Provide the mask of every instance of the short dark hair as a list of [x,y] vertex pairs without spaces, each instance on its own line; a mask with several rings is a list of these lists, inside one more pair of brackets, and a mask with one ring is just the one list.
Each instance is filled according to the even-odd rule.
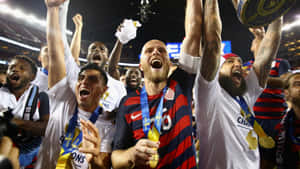
[[105,71],[95,63],[88,63],[86,64],[82,67],[81,68],[79,74],[80,75],[83,71],[88,70],[95,70],[99,71],[100,74],[103,78],[104,84],[107,85],[107,83],[108,79]]
[[17,55],[11,60],[15,60],[16,59],[25,61],[30,65],[32,72],[34,75],[35,76],[36,76],[37,70],[37,66],[35,62],[29,57],[24,55]]

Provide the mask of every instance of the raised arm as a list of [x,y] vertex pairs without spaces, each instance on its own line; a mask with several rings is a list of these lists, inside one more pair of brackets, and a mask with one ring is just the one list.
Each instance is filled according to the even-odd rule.
[[258,50],[261,43],[261,42],[265,36],[265,31],[264,27],[260,27],[256,28],[249,28],[249,31],[254,35],[254,39],[252,40],[251,49],[250,49],[253,54],[254,58],[256,57],[257,53]]
[[202,22],[203,24],[203,7],[202,0],[187,0],[186,8],[185,21],[185,38],[183,41],[182,47],[182,51],[187,54],[194,56],[199,57],[200,44],[202,36],[203,27]]
[[75,24],[75,31],[72,40],[70,48],[71,48],[72,55],[77,64],[80,65],[79,57],[80,55],[81,44],[82,28],[83,27],[82,16],[80,14],[76,14],[72,19],[73,19],[73,23]]
[[220,63],[221,47],[222,43],[221,40],[221,36],[222,26],[220,17],[219,12],[219,8],[218,1],[216,0],[208,0],[205,2],[204,25],[204,51],[202,60],[201,64],[201,68],[200,72],[204,79],[208,81],[212,81],[215,77]]
[[50,89],[53,86],[58,82],[65,77],[66,73],[64,61],[64,51],[60,28],[59,25],[59,5],[65,1],[63,0],[45,0],[45,3],[47,7],[47,40],[49,56],[49,68],[48,85]]
[[200,56],[202,52],[201,51],[201,43],[203,28],[203,7],[202,0],[187,0],[186,6],[185,23],[185,38],[183,41],[180,58],[179,61],[181,69],[182,68],[188,72],[192,73],[196,73],[197,67],[199,66],[199,62],[192,60],[188,57],[192,57],[195,59],[199,59]]
[[120,78],[120,73],[118,69],[118,64],[120,60],[121,53],[122,51],[123,45],[119,40],[118,38],[115,44],[113,49],[110,54],[108,64],[108,71],[109,75],[116,79],[117,80],[121,79]]
[[279,46],[281,38],[282,16],[271,23],[269,26],[265,36],[261,42],[261,44],[257,52],[257,55],[253,64],[253,68],[258,78],[259,84],[261,87],[265,87],[271,66],[272,61],[275,59]]
[[118,38],[112,51],[109,57],[108,67],[108,71],[109,75],[118,80],[120,79],[120,73],[118,69],[118,64],[120,60],[121,53],[122,51],[123,45],[127,44],[128,42],[136,37],[137,28],[141,26],[141,25],[138,21],[134,21],[130,19],[124,19],[124,21],[119,26],[116,31],[115,36]]

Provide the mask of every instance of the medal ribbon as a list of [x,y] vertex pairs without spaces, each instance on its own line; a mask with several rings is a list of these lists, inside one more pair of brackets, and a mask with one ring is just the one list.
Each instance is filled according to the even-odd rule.
[[[76,128],[78,119],[78,109],[76,105],[75,111],[72,117],[69,122],[65,136],[65,138],[62,145],[59,158],[56,167],[56,169],[67,169],[72,168],[70,162],[71,153],[73,152],[73,151],[78,149],[78,147],[82,141],[82,133],[81,131],[77,132],[79,131],[76,132]],[[102,108],[99,106],[98,106],[89,119],[92,123],[95,123],[98,118],[99,114],[102,112]]]
[[[273,143],[268,143],[268,145],[274,143],[274,140],[266,134],[264,130],[263,130],[261,126],[256,120],[252,113],[250,111],[249,107],[243,97],[239,96],[239,99],[238,99],[235,97],[233,97],[239,104],[242,109],[242,114],[248,122],[252,125],[254,130],[260,139],[264,139],[265,142],[266,138],[270,139],[267,141],[271,141]],[[261,143],[263,142],[260,142],[261,145],[262,146],[266,148],[268,148],[264,146],[266,145],[262,145]]]
[[[143,130],[146,136],[150,139],[152,138],[153,139],[150,133],[156,134],[156,139],[151,141],[158,141],[159,135],[161,131],[161,126],[163,106],[163,102],[165,93],[166,93],[167,88],[166,86],[163,90],[163,95],[161,96],[159,104],[156,111],[154,125],[154,126],[151,132],[150,130],[149,132],[151,123],[150,117],[150,113],[149,109],[147,91],[146,93],[145,85],[141,90],[140,99],[142,112],[143,126]],[[150,136],[151,138],[148,137]],[[157,135],[158,133],[158,137]]]
[[48,75],[48,70],[42,67],[41,70],[45,75]]

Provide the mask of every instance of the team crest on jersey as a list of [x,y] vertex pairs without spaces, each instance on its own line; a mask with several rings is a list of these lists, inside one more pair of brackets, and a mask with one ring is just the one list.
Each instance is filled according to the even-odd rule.
[[165,99],[168,100],[174,100],[175,94],[175,92],[170,88],[168,88],[165,95]]

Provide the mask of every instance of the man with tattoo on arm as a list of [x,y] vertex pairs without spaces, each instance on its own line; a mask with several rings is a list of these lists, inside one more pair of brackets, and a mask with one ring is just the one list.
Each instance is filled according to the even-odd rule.
[[[274,140],[265,133],[255,120],[252,108],[257,98],[265,86],[272,62],[276,56],[280,41],[281,32],[282,18],[279,18],[270,24],[258,50],[257,56],[247,77],[243,77],[242,62],[241,58],[234,54],[226,54],[221,58],[220,54],[221,40],[221,21],[208,23],[211,19],[215,17],[219,18],[218,5],[217,0],[208,0],[205,5],[208,5],[210,10],[206,10],[204,19],[206,44],[201,62],[201,66],[198,70],[195,82],[195,104],[197,119],[198,134],[200,143],[200,147],[199,168],[204,169],[258,169],[260,164],[260,158],[258,148],[258,140],[261,146],[271,148],[274,144]],[[219,29],[206,29],[213,25]]]

